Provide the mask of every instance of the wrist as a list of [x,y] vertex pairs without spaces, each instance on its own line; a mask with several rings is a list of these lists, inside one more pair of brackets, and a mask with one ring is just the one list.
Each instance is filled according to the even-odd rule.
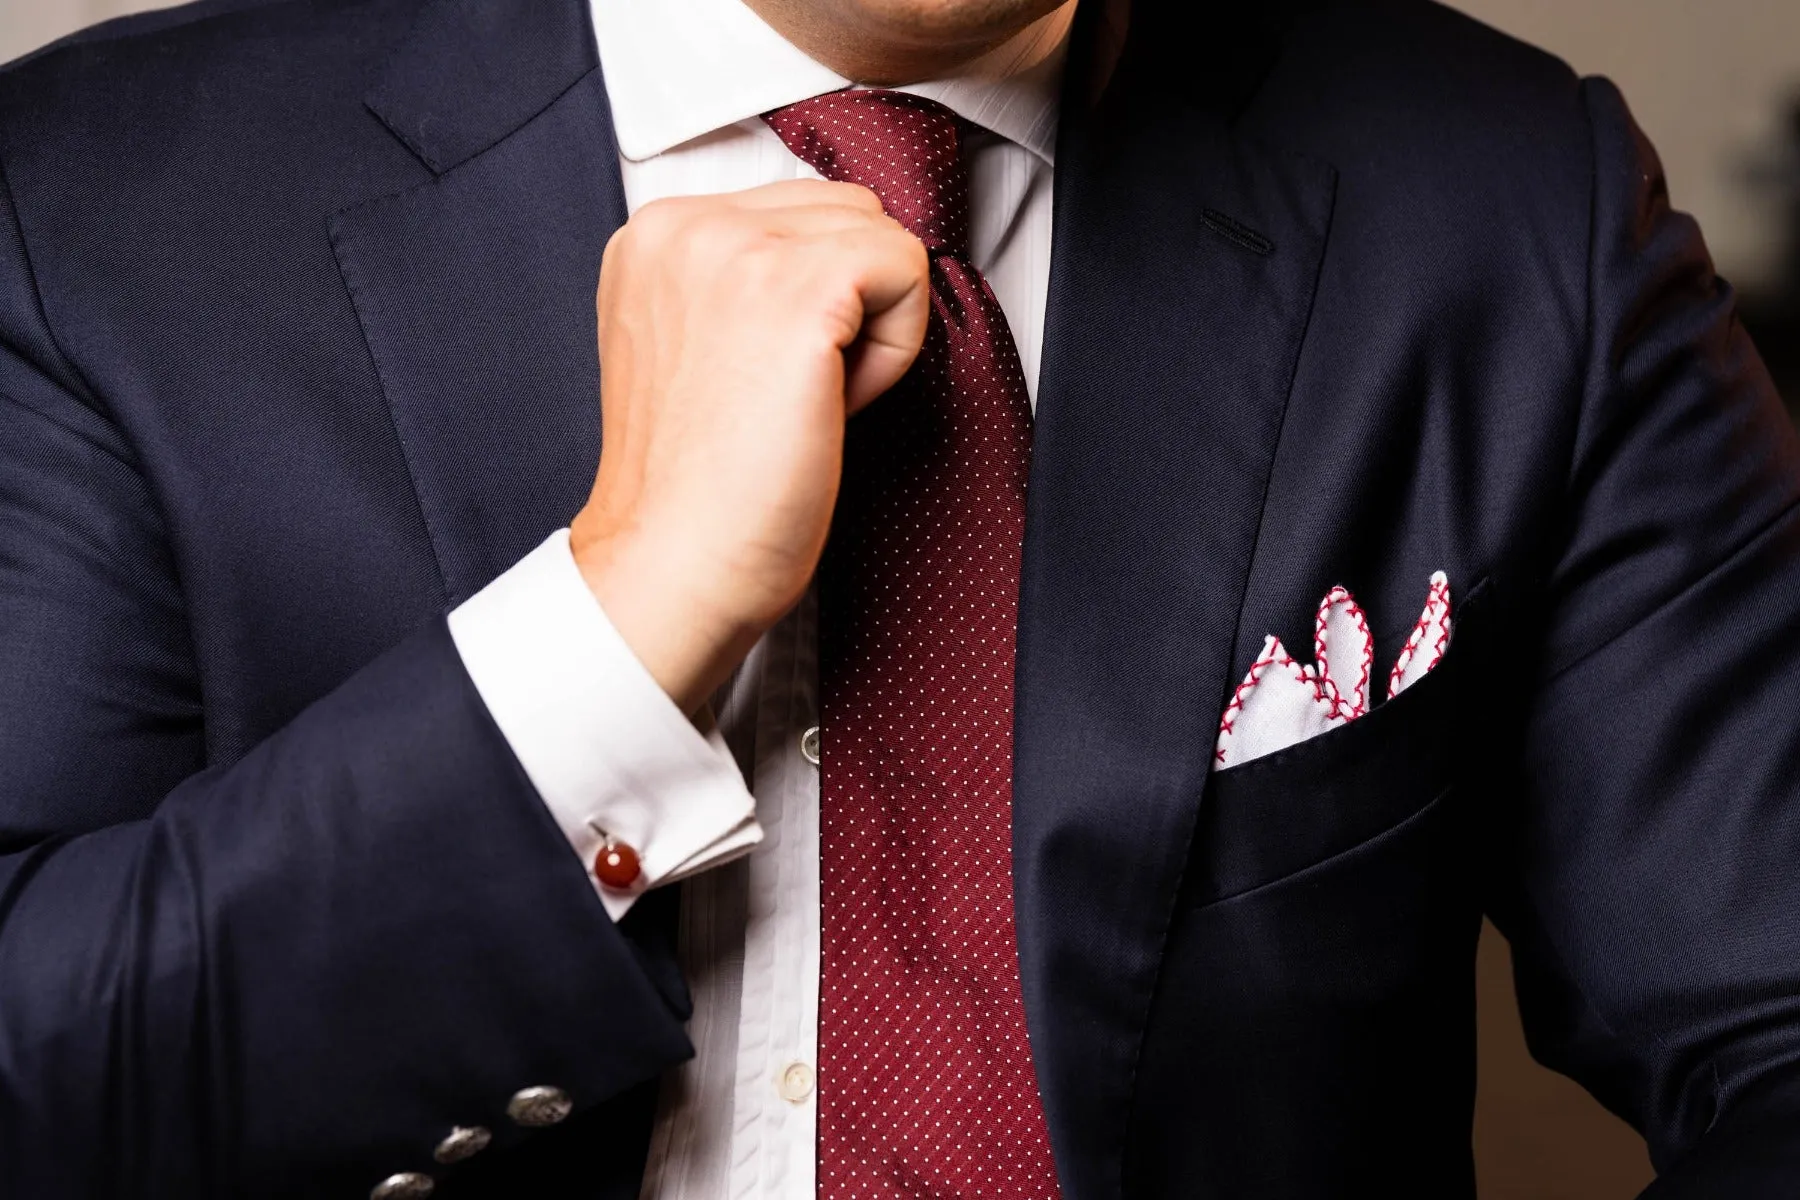
[[695,582],[677,547],[619,531],[598,531],[579,517],[571,529],[571,550],[578,569],[607,618],[649,674],[686,715],[695,713],[754,643],[759,632],[735,622],[706,600],[705,589]]

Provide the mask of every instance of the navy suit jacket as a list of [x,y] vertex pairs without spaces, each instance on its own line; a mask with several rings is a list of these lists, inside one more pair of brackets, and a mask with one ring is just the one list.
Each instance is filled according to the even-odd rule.
[[[1532,1050],[1645,1132],[1661,1176],[1653,1197],[1793,1197],[1800,1175],[1800,451],[1692,222],[1670,209],[1659,166],[1614,89],[1422,0],[1239,5],[1141,0],[1116,71],[1072,64],[1058,147],[1054,250],[1030,492],[1017,667],[1014,883],[1026,1014],[1066,1198],[1470,1196],[1474,947],[1484,911],[1511,938]],[[80,34],[0,74],[0,1191],[11,1197],[361,1196],[392,1171],[430,1172],[442,1197],[635,1197],[658,1077],[690,1053],[665,893],[613,926],[462,669],[443,616],[579,509],[598,455],[594,287],[603,246],[626,214],[586,0],[213,0]],[[1457,590],[1458,635],[1441,667],[1397,701],[1315,741],[1222,775],[1210,771],[1220,710],[1268,631],[1306,645],[1312,606],[1336,582],[1362,599],[1389,662],[1439,567]],[[577,1115],[535,1134],[505,1120],[508,1096],[535,1083],[566,1088]],[[497,1145],[464,1165],[439,1168],[430,1149],[452,1124],[490,1125]]]

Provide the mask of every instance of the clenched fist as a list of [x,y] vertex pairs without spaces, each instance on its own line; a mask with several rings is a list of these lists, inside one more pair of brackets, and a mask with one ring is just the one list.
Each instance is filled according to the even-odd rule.
[[686,712],[693,713],[751,647],[802,595],[822,553],[839,485],[846,418],[898,382],[921,349],[930,306],[927,252],[918,240],[885,214],[872,191],[849,184],[800,179],[727,195],[662,200],[643,206],[611,240],[604,255],[597,297],[602,388],[602,452],[592,496],[571,526],[575,561],[613,624],[650,672]]

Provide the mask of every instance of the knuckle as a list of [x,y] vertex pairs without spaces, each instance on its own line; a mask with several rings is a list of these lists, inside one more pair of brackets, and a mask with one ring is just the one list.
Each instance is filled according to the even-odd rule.
[[822,180],[812,181],[821,199],[831,203],[873,212],[880,212],[882,207],[879,199],[873,191],[864,185],[844,181]]
[[619,264],[622,252],[619,248],[623,231],[622,228],[610,236],[603,250],[600,266],[598,292],[604,294],[621,269]]
[[726,258],[743,252],[752,230],[746,228],[746,223],[725,212],[715,212],[690,224],[683,232],[683,242],[691,258],[702,263],[720,263]]
[[732,273],[744,287],[754,294],[766,295],[772,292],[793,274],[790,249],[772,234],[765,233],[751,240],[741,248],[732,265]]
[[872,189],[864,185],[845,182],[835,185],[847,190],[845,194],[856,204],[875,212],[881,212],[883,208],[881,200]]
[[690,207],[686,197],[665,197],[649,201],[640,207],[627,222],[625,229],[634,230],[637,236],[654,241],[672,236],[688,217]]
[[922,278],[930,273],[930,253],[922,241],[908,232],[901,231],[901,235],[892,241],[896,262],[903,265],[909,274]]
[[622,226],[609,237],[602,253],[596,293],[597,304],[604,306],[609,297],[622,285],[622,279],[631,275],[633,258],[632,239],[627,227]]

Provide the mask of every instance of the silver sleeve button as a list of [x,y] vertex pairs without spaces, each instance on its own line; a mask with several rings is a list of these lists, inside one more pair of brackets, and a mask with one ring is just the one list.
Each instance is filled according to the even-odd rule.
[[435,1148],[433,1154],[436,1161],[447,1164],[459,1162],[469,1158],[486,1148],[492,1140],[492,1133],[482,1126],[458,1126],[453,1128]]
[[539,1128],[555,1125],[571,1114],[573,1105],[569,1096],[559,1088],[544,1086],[527,1087],[514,1094],[507,1106],[507,1114],[515,1123],[526,1127]]
[[808,762],[816,766],[821,763],[820,749],[821,743],[819,726],[811,726],[803,733],[800,743],[801,752]]
[[375,1186],[369,1194],[371,1200],[424,1200],[434,1192],[435,1184],[430,1176],[413,1172],[406,1172],[392,1175]]

